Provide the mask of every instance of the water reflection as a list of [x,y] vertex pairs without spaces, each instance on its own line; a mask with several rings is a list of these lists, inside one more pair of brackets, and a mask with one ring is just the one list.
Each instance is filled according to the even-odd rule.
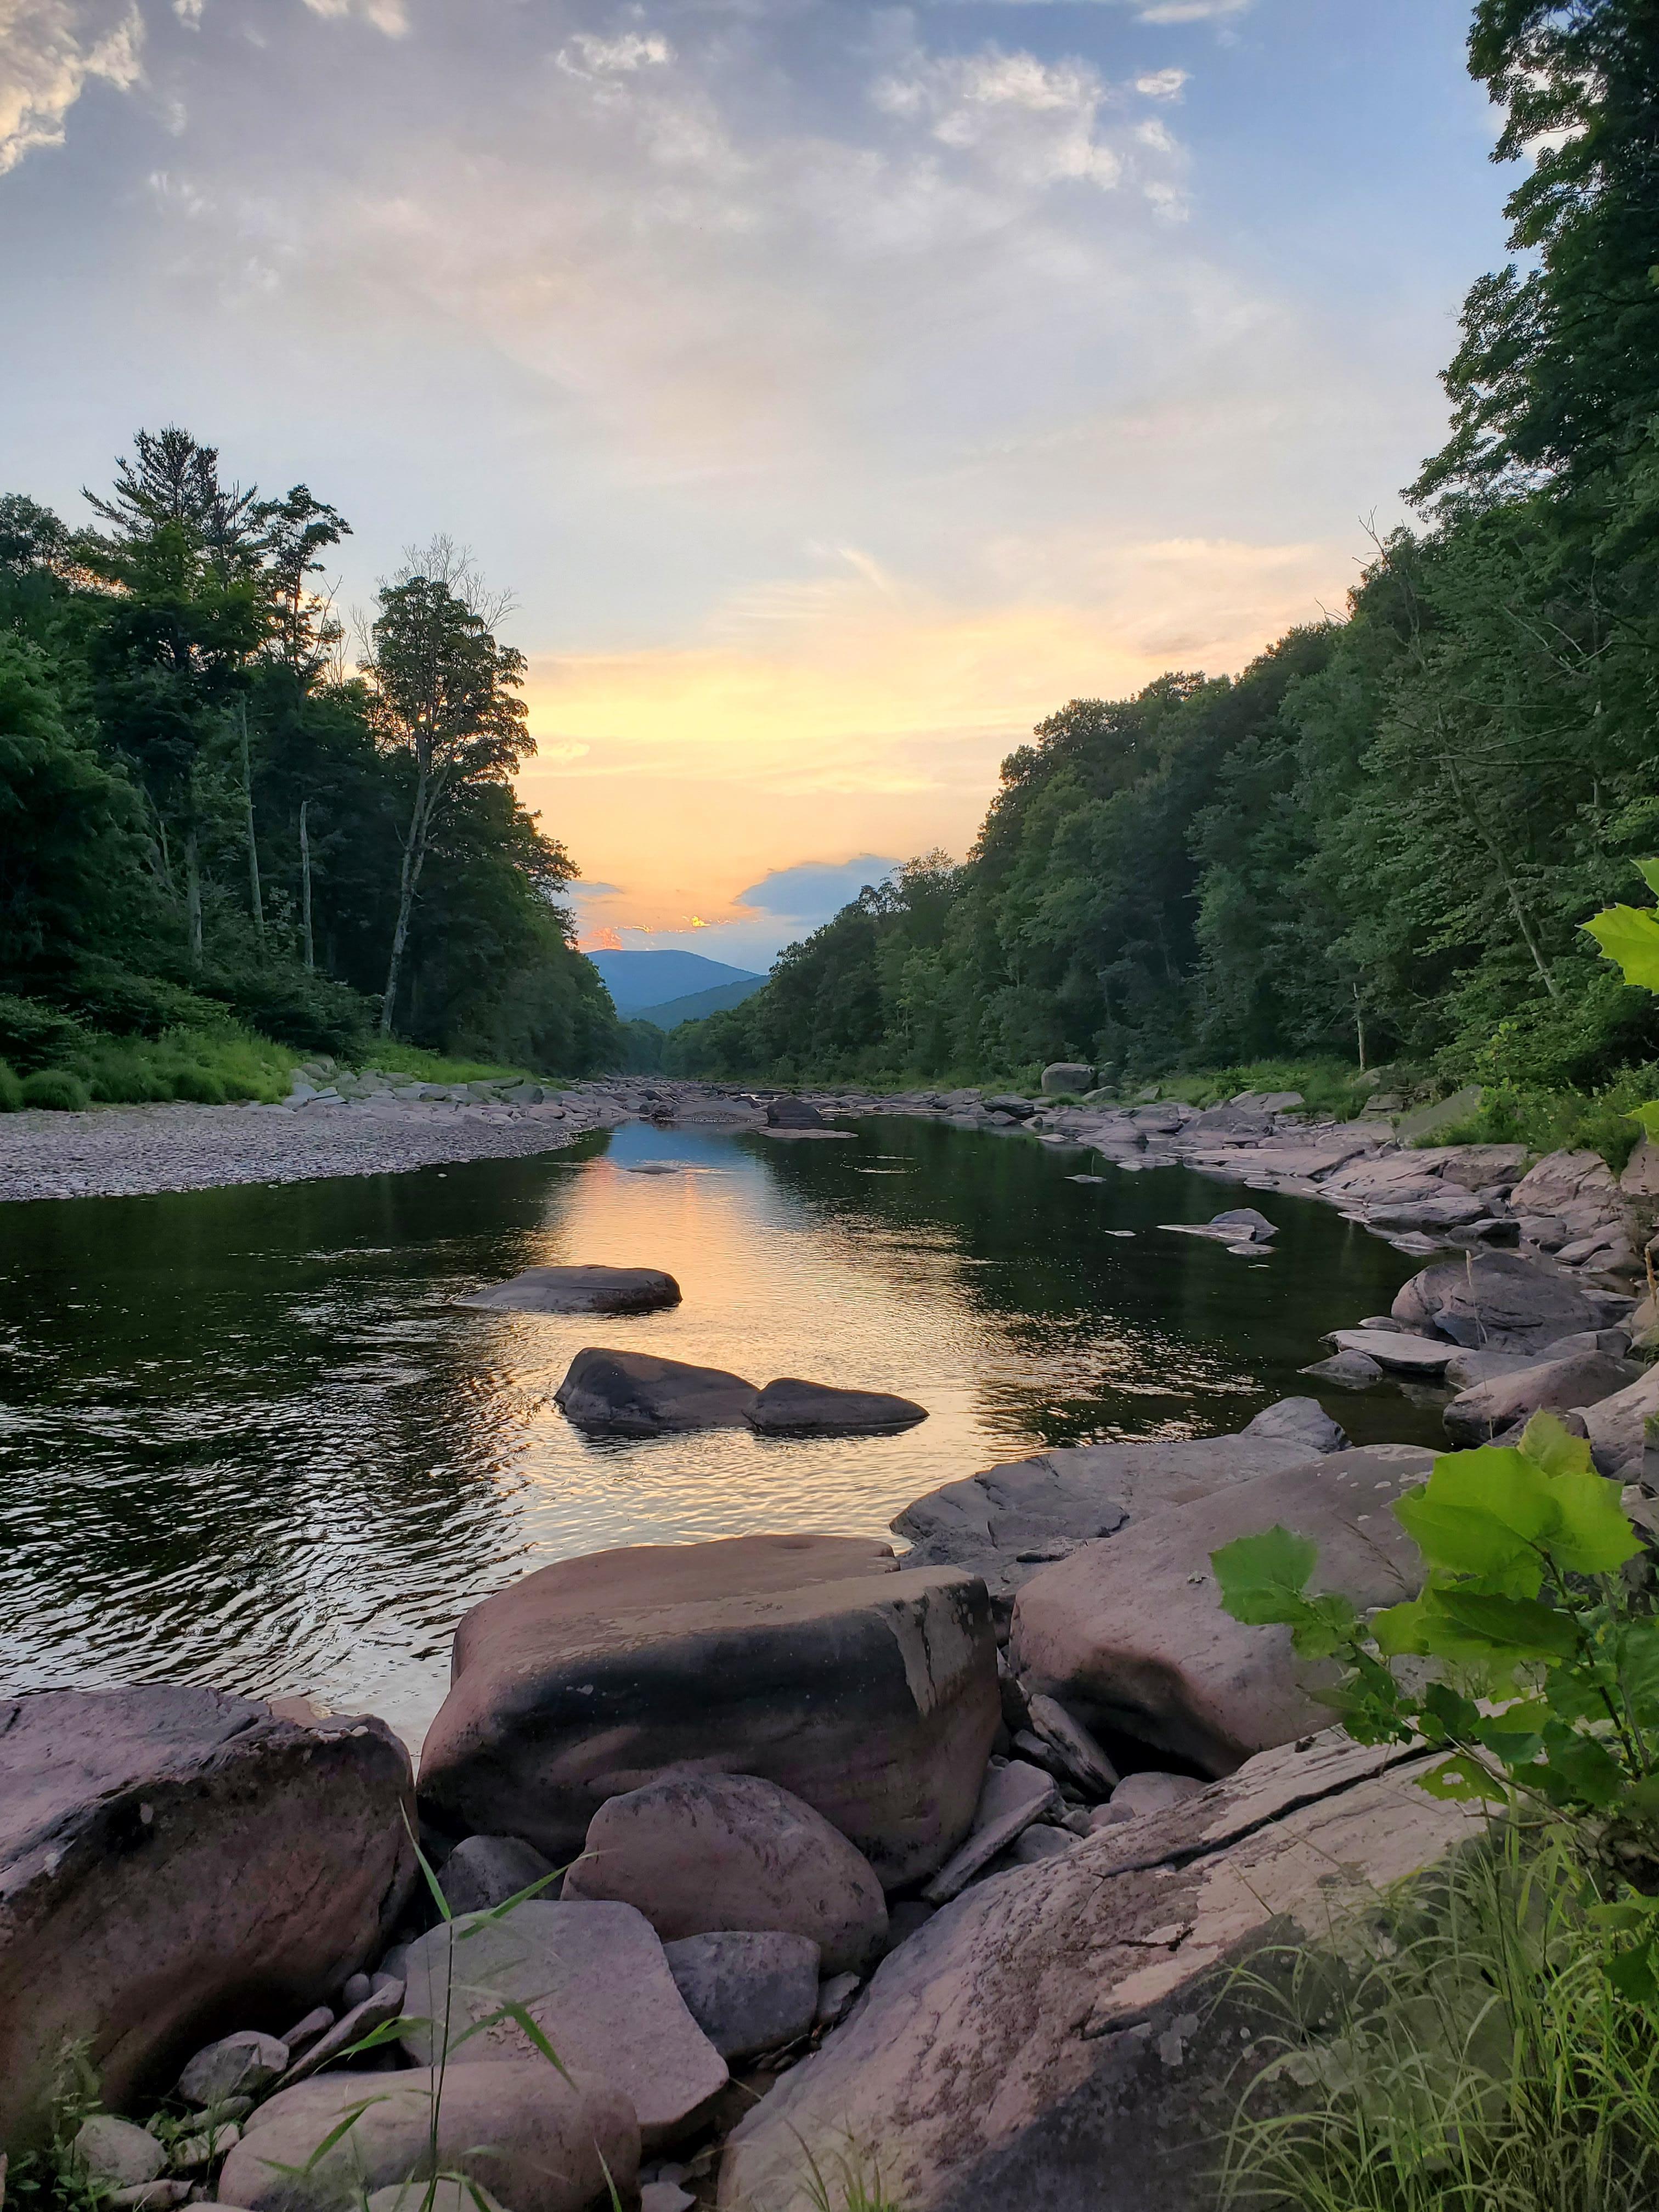
[[[0,1208],[0,1675],[11,1688],[173,1676],[374,1707],[416,1735],[442,1696],[452,1625],[467,1604],[535,1564],[607,1545],[790,1528],[879,1534],[903,1502],[939,1482],[1050,1443],[1222,1431],[1292,1389],[1321,1330],[1385,1307],[1411,1263],[1315,1204],[1268,1200],[1282,1231],[1272,1258],[1249,1261],[1156,1224],[1207,1218],[1225,1200],[1217,1186],[1176,1170],[1069,1182],[1084,1161],[1016,1139],[881,1121],[846,1142],[792,1142],[631,1127],[561,1154],[373,1179]],[[742,1431],[647,1442],[585,1442],[550,1402],[570,1356],[588,1342],[622,1342],[768,1379],[787,1373],[919,1397],[933,1418],[901,1437],[846,1442],[758,1439]],[[667,1267],[686,1294],[675,1313],[605,1322],[462,1311],[452,1301],[477,1283],[560,1259]],[[1355,1435],[1432,1436],[1434,1419],[1389,1394],[1333,1402]]]

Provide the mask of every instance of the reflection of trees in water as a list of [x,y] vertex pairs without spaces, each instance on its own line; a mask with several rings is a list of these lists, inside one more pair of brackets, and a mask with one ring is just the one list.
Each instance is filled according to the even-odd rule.
[[488,1364],[491,1324],[449,1304],[463,1283],[518,1270],[562,1204],[562,1183],[538,1161],[422,1174],[16,1208],[0,1297],[9,1354],[8,1476],[0,1491],[0,1643],[9,1680],[205,1675],[250,1687],[291,1686],[310,1656],[352,1637],[387,1635],[405,1650],[412,1627],[447,1637],[460,1589],[493,1586],[503,1571],[501,1502],[520,1483],[513,1464],[526,1407]]

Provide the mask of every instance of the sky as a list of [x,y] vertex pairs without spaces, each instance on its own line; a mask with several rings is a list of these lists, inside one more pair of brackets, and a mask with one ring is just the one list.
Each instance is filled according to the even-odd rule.
[[406,548],[447,532],[516,600],[502,634],[526,652],[535,757],[520,790],[583,871],[575,901],[587,944],[679,946],[754,968],[903,858],[969,848],[1006,751],[1066,699],[1130,691],[1170,666],[1233,672],[1289,623],[1335,611],[1445,419],[1438,381],[1468,284],[1505,258],[1493,112],[1462,68],[1468,0],[938,0],[905,7],[811,0],[0,0],[0,480],[78,520],[135,428],[180,422],[268,494],[302,480],[353,523],[337,565],[340,605],[364,611]]

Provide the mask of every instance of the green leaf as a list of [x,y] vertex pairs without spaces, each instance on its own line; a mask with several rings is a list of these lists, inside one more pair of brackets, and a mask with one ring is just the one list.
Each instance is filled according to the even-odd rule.
[[1583,927],[1597,942],[1603,956],[1620,966],[1628,984],[1659,992],[1659,910],[1615,905],[1591,917]]
[[1572,1435],[1553,1411],[1541,1410],[1532,1417],[1523,1431],[1517,1448],[1548,1475],[1589,1474],[1595,1470],[1589,1439]]
[[1439,1588],[1432,1593],[1436,1607],[1460,1627],[1488,1643],[1498,1654],[1518,1659],[1571,1659],[1578,1649],[1575,1626],[1571,1614],[1540,1602],[1452,1588]]
[[1656,1972],[1655,1942],[1650,1936],[1646,1942],[1612,1953],[1606,1962],[1607,1980],[1619,1994],[1637,2003],[1650,2003],[1659,1993],[1659,1973]]
[[1575,1802],[1599,1809],[1610,1808],[1626,1789],[1624,1769],[1601,1740],[1555,1723],[1545,1730],[1545,1764],[1539,1771],[1540,1782],[1546,1782],[1557,1802]]
[[1278,1525],[1261,1534],[1238,1539],[1211,1553],[1211,1563],[1217,1577],[1222,1606],[1231,1617],[1246,1625],[1277,1625],[1301,1621],[1307,1606],[1303,1591],[1317,1560],[1317,1547]]
[[1476,1577],[1502,1595],[1535,1597],[1543,1577],[1537,1547],[1557,1522],[1547,1475],[1513,1447],[1489,1447],[1438,1458],[1427,1484],[1402,1496],[1395,1505],[1396,1516],[1432,1568]]
[[1468,1754],[1458,1754],[1419,1778],[1419,1786],[1435,1798],[1454,1802],[1486,1801],[1505,1802],[1510,1793],[1497,1778],[1491,1775],[1478,1759]]

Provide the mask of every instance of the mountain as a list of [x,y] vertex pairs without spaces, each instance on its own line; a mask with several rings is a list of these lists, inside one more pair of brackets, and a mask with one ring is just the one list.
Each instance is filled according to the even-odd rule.
[[767,978],[752,975],[741,980],[678,997],[659,1006],[644,1007],[627,1013],[625,1019],[647,1021],[665,1030],[741,1004],[762,987]]
[[730,983],[757,984],[765,979],[750,972],[692,953],[677,950],[598,951],[587,956],[605,982],[619,1015],[625,1019],[635,1018],[642,1008],[664,1006],[679,998]]

